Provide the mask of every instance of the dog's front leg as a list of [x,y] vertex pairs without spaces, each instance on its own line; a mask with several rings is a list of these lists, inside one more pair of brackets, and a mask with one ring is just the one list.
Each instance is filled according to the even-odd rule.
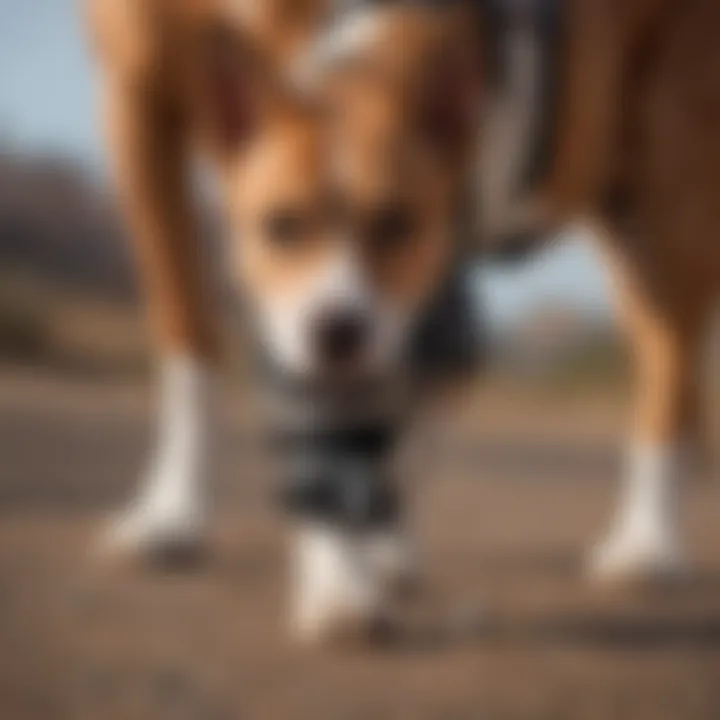
[[414,584],[416,571],[408,540],[401,528],[375,533],[360,533],[319,523],[309,523],[298,527],[294,541],[291,623],[291,632],[302,641],[315,642],[374,639],[378,631],[389,629],[398,601],[407,597],[406,589]]
[[413,551],[405,531],[400,526],[363,532],[320,522],[306,522],[295,529],[292,588],[291,632],[304,641],[315,642],[349,639],[371,639],[375,631],[387,628],[397,601],[407,597],[407,591],[415,586],[417,570]]
[[364,448],[338,450],[347,438],[345,430],[334,436],[330,434],[293,445],[286,453],[281,496],[283,506],[293,522],[291,621],[293,634],[306,641],[317,641],[367,637],[378,627],[386,626],[394,602],[415,578],[415,568],[402,518],[400,492],[386,476],[386,458],[375,455],[375,451],[363,442]]

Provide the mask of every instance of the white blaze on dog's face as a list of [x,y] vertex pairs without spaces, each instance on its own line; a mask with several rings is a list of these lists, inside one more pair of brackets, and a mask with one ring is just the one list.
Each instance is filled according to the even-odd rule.
[[458,132],[446,108],[447,94],[439,93],[440,109],[414,87],[411,91],[390,74],[350,71],[340,83],[330,82],[319,92],[292,92],[265,88],[261,100],[243,95],[233,109],[244,112],[242,141],[235,144],[224,159],[226,196],[233,233],[233,271],[241,293],[249,302],[261,341],[271,361],[291,373],[316,376],[338,375],[342,377],[381,374],[399,363],[425,306],[446,276],[453,249],[459,182],[456,159]]
[[324,111],[303,105],[286,106],[268,124],[231,172],[229,196],[233,215],[235,272],[242,291],[252,305],[261,339],[272,360],[291,372],[314,374],[329,372],[372,374],[383,371],[400,359],[415,321],[446,271],[451,251],[452,216],[447,189],[428,149],[409,133],[399,108],[387,94],[379,93],[349,113]]

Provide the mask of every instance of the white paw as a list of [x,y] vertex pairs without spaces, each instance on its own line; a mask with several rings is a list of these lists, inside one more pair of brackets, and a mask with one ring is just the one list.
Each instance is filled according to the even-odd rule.
[[293,634],[304,642],[319,642],[370,638],[388,619],[392,597],[388,581],[390,574],[394,574],[382,553],[377,552],[378,547],[366,536],[323,525],[313,525],[300,528],[295,546],[292,627]]
[[101,544],[101,553],[105,557],[169,564],[191,562],[198,558],[204,546],[205,519],[203,513],[196,508],[185,507],[171,508],[156,507],[149,503],[137,503],[111,521],[105,531]]
[[205,522],[203,479],[207,474],[211,456],[212,420],[210,393],[211,377],[203,363],[191,357],[176,356],[164,359],[161,370],[159,423],[157,445],[137,500],[111,524],[101,544],[101,552],[106,556],[111,555],[166,562],[195,560],[202,548]]
[[651,582],[679,579],[686,568],[678,535],[678,501],[677,494],[684,467],[684,454],[675,445],[661,446],[638,445],[631,450],[627,474],[623,482],[620,503],[608,538],[596,546],[590,557],[589,570],[591,577],[605,581]]
[[590,555],[588,571],[591,579],[604,582],[659,582],[679,579],[683,576],[686,566],[683,555],[676,543],[668,538],[635,536],[626,532],[615,532],[593,549]]

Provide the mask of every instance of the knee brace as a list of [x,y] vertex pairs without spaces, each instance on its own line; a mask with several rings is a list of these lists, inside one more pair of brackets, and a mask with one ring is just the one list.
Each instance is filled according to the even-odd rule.
[[387,464],[394,441],[395,429],[384,424],[370,426],[324,429],[287,430],[274,433],[271,446],[281,466],[281,474],[278,498],[283,509],[295,517],[361,529],[367,529],[394,525],[399,519],[401,507],[399,494],[388,473]]

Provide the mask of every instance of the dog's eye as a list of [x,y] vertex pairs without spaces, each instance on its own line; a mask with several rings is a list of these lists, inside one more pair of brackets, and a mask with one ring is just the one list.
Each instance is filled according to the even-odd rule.
[[307,214],[297,209],[289,208],[284,208],[269,213],[264,220],[263,227],[266,238],[272,243],[282,247],[291,247],[303,241],[309,235],[311,222]]
[[412,238],[416,228],[415,217],[409,208],[399,205],[389,205],[380,209],[370,218],[367,228],[367,237],[373,249],[379,252],[390,252],[406,245]]

